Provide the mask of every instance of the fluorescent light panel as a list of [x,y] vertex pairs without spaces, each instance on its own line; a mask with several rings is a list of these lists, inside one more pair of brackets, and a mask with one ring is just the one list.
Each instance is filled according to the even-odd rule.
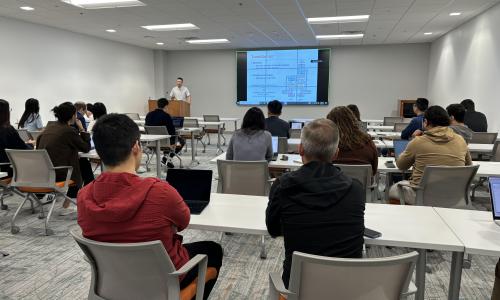
[[155,44],[161,46],[165,44],[162,42],[158,42]]
[[195,25],[191,23],[184,23],[182,24],[173,24],[157,25],[153,25],[141,26],[144,28],[148,30],[157,31],[167,31],[186,30],[190,30],[201,29]]
[[229,43],[231,42],[227,39],[194,39],[192,40],[186,40],[187,43],[194,44],[216,44],[225,43]]
[[19,8],[26,11],[32,11],[35,9],[33,7],[27,6],[23,6]]
[[452,16],[459,16],[463,13],[459,12],[453,12],[448,15]]
[[370,15],[357,15],[353,16],[343,16],[327,17],[307,18],[308,23],[311,24],[323,24],[342,23],[361,22],[365,22],[369,19]]
[[113,33],[117,32],[116,31],[115,29],[107,29],[106,32]]
[[127,7],[142,6],[146,6],[143,2],[136,0],[60,0],[63,2],[79,7],[86,9],[95,9],[110,8]]
[[424,35],[431,35],[434,33],[432,32],[425,32]]
[[317,34],[316,39],[321,40],[327,40],[346,39],[354,39],[363,38],[364,36],[363,32],[358,34],[347,34],[329,35],[318,35]]

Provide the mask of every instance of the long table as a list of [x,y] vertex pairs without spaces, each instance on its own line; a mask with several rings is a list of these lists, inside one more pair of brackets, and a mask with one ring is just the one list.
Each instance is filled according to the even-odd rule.
[[[425,278],[426,250],[447,251],[453,252],[453,258],[463,256],[464,246],[432,207],[402,206],[366,203],[365,226],[381,232],[382,236],[376,239],[365,238],[365,244],[374,245],[415,248],[420,253],[416,272],[416,283],[418,290],[416,299],[423,299],[425,290]],[[255,196],[222,194],[212,193],[210,203],[200,215],[192,215],[189,228],[193,229],[261,235],[268,235],[265,223],[265,212],[268,200],[266,196]]]
[[[494,145],[492,144],[468,144],[469,151],[472,153],[476,153],[487,154],[492,153]],[[393,141],[391,140],[374,140],[374,142],[377,148],[382,149],[390,149],[394,148]]]

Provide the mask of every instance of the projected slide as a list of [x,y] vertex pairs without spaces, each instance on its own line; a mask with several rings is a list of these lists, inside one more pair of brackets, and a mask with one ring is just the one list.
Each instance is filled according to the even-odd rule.
[[[316,49],[294,49],[292,50],[274,50],[248,51],[238,55],[238,104],[251,105],[261,105],[275,99],[279,100],[286,104],[320,104],[327,103],[328,85],[328,62],[320,57],[320,50]],[[326,85],[326,91],[321,92],[321,97],[319,97],[318,92],[320,90],[319,75],[325,73],[323,68],[323,72],[321,72],[320,64],[326,65],[326,84],[323,78],[323,91]]]

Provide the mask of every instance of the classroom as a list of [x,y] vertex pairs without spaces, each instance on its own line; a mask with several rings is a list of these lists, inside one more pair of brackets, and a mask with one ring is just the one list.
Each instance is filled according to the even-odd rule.
[[500,107],[498,83],[500,75],[500,0],[1,0],[0,9],[0,299],[197,299],[343,300],[448,299],[500,299]]

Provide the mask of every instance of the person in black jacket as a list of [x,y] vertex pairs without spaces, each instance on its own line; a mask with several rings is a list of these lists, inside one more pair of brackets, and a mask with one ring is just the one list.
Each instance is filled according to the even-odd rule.
[[470,99],[465,99],[460,104],[464,106],[466,110],[464,123],[468,127],[475,132],[487,132],[488,127],[487,120],[486,116],[482,113],[475,110],[475,103]]
[[292,256],[294,250],[310,254],[334,257],[361,258],[363,245],[365,197],[365,192],[360,182],[347,176],[338,168],[331,164],[338,152],[339,134],[338,128],[332,121],[325,119],[318,119],[308,124],[303,128],[299,151],[304,165],[296,171],[284,174],[274,182],[270,192],[268,206],[266,212],[266,223],[269,234],[273,237],[284,236],[285,254],[282,278],[288,288]]
[[[10,106],[8,101],[0,99],[0,163],[6,163],[10,162],[4,149],[33,149],[32,144],[34,143],[31,141],[27,144],[22,140],[17,131],[10,123]],[[12,168],[8,165],[1,165],[0,170],[3,172],[7,172],[9,179],[13,174]]]
[[268,117],[265,121],[266,125],[266,130],[270,132],[272,136],[283,137],[290,138],[290,134],[289,131],[290,127],[289,123],[279,118],[282,112],[282,106],[283,106],[281,102],[277,100],[273,100],[268,103],[267,107],[268,111]]

